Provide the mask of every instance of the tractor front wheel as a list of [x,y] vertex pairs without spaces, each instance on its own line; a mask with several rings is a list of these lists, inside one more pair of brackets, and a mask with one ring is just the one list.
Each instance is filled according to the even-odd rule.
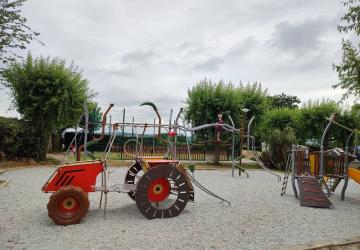
[[78,224],[86,215],[88,211],[89,205],[88,194],[79,187],[65,187],[60,189],[56,192],[51,195],[47,206],[48,210],[48,215],[55,223],[59,225],[63,225]]

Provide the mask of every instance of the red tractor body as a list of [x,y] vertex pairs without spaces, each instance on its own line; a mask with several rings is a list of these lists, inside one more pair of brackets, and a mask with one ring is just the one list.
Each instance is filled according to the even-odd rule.
[[99,173],[103,172],[103,167],[104,162],[100,160],[96,160],[94,161],[84,161],[61,165],[59,166],[42,188],[42,192],[55,192],[64,187],[70,186],[79,187],[85,192],[94,192],[95,190],[96,179]]

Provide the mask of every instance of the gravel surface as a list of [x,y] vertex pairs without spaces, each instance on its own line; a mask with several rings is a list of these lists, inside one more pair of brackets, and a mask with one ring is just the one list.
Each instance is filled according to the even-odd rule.
[[[41,188],[55,168],[32,168],[5,172],[0,178],[9,181],[8,185],[0,189],[0,249],[100,249],[172,249],[266,249],[306,243],[313,241],[323,241],[360,236],[360,186],[350,181],[345,202],[340,200],[341,183],[336,194],[330,198],[336,208],[330,209],[302,208],[292,194],[291,186],[288,187],[288,195],[280,196],[281,183],[278,183],[275,177],[262,171],[249,171],[250,178],[236,176],[232,179],[230,170],[214,171],[196,171],[195,176],[203,185],[232,202],[230,207],[225,207],[215,199],[199,191],[195,191],[195,203],[188,203],[185,209],[177,218],[148,220],[137,210],[136,204],[125,194],[109,193],[107,218],[103,220],[102,213],[98,208],[100,194],[90,194],[90,211],[81,224],[63,227],[55,225],[48,217],[46,207],[49,195],[41,192]],[[114,182],[123,182],[126,168],[118,168],[109,178]]]

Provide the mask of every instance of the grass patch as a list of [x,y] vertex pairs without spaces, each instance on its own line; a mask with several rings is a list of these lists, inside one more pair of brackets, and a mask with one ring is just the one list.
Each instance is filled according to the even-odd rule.
[[[181,164],[187,168],[191,165],[195,165],[195,169],[231,169],[232,167],[232,163],[230,162],[222,162],[219,164],[209,164],[205,162],[199,162],[193,163],[185,162]],[[242,168],[247,169],[262,169],[256,164],[244,164],[246,163],[242,164]],[[237,169],[236,167],[235,169]]]
[[52,158],[47,158],[46,160],[42,161],[35,161],[34,159],[28,158],[23,158],[15,160],[4,161],[0,163],[0,169],[5,169],[18,168],[25,167],[42,166],[55,165],[59,164],[60,161],[56,159]]

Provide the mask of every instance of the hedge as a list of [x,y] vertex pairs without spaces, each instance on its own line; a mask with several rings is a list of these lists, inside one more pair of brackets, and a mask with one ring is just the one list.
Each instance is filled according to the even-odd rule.
[[34,131],[29,123],[25,121],[14,118],[8,118],[0,116],[0,161],[22,158],[31,158],[38,159],[40,150],[40,139],[34,136]]

